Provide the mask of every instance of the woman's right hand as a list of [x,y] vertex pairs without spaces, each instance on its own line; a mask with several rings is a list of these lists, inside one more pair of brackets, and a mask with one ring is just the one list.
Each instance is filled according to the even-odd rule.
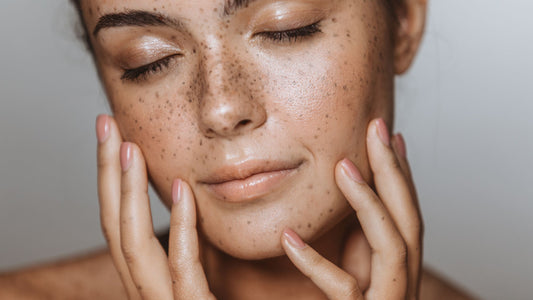
[[196,226],[196,213],[194,197],[188,184],[178,179],[174,181],[172,189],[173,205],[171,211],[169,242],[169,257],[165,252],[154,233],[148,193],[148,182],[145,161],[139,147],[132,143],[123,143],[116,123],[111,116],[102,115],[97,118],[96,128],[98,139],[98,189],[102,230],[110,249],[111,255],[125,287],[129,299],[215,299],[209,289],[205,273],[200,260],[200,246]]

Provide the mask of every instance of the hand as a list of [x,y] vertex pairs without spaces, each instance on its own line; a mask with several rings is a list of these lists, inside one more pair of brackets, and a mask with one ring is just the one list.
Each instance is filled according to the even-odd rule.
[[131,143],[123,143],[116,124],[111,117],[103,115],[97,119],[98,151],[98,187],[102,230],[109,246],[112,258],[125,287],[129,299],[213,299],[199,256],[200,249],[196,227],[196,210],[192,191],[186,183],[180,180],[174,182],[172,192],[174,203],[172,207],[169,240],[169,258],[154,233],[149,202],[147,173],[144,158],[139,148]]
[[421,272],[423,226],[415,190],[406,157],[403,139],[398,135],[393,137],[392,144],[385,124],[382,119],[371,121],[367,134],[367,143],[370,166],[373,172],[377,193],[367,184],[354,164],[346,159],[338,163],[335,170],[336,181],[339,187],[356,213],[363,232],[372,250],[371,260],[370,285],[366,291],[361,290],[355,278],[323,257],[303,242],[294,231],[287,229],[282,236],[282,245],[291,261],[331,299],[418,299],[418,294]]

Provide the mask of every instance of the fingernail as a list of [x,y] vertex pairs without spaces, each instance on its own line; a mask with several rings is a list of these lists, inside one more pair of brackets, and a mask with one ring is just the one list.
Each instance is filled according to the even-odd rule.
[[291,229],[285,229],[283,234],[291,245],[299,249],[302,249],[306,247],[306,245],[298,235],[298,234]]
[[130,143],[124,142],[126,143],[122,143],[120,151],[120,158],[122,169],[125,172],[130,168],[132,160],[132,147]]
[[174,204],[176,204],[181,200],[182,196],[182,181],[179,179],[175,179],[172,186],[172,197]]
[[401,133],[397,133],[395,137],[395,147],[399,155],[403,158],[407,158],[406,146],[405,141],[402,134]]
[[110,130],[109,125],[109,117],[106,115],[102,115],[97,116],[96,124],[96,128],[97,138],[99,143],[103,143],[108,139]]
[[376,121],[377,132],[380,139],[385,146],[389,147],[390,145],[390,138],[389,134],[385,121],[381,118]]
[[365,183],[365,181],[361,174],[357,168],[352,161],[348,159],[344,159],[341,164],[344,170],[351,179],[359,183]]

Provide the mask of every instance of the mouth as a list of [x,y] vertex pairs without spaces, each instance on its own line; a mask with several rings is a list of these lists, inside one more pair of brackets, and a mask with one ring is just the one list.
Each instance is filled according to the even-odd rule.
[[239,203],[252,201],[262,197],[276,190],[286,183],[289,178],[296,174],[298,170],[304,161],[294,162],[269,161],[263,160],[255,160],[253,161],[247,161],[234,165],[226,166],[218,169],[208,178],[202,182],[207,188],[216,198],[226,202],[235,203]]

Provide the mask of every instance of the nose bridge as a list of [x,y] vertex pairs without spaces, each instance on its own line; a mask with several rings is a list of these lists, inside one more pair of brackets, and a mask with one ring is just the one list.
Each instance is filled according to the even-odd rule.
[[208,92],[217,93],[224,95],[228,93],[248,93],[248,88],[246,82],[247,77],[241,61],[240,61],[236,50],[230,52],[223,43],[216,43],[218,44],[206,47],[206,55],[204,56],[207,81],[209,87]]
[[250,86],[251,82],[249,74],[250,70],[250,66],[246,67],[245,62],[240,59],[237,51],[230,51],[225,45],[220,42],[213,45],[205,46],[202,62],[206,85],[200,104],[200,126],[203,132],[208,136],[233,136],[258,127],[262,125],[266,119],[266,113],[262,105],[256,102]]

